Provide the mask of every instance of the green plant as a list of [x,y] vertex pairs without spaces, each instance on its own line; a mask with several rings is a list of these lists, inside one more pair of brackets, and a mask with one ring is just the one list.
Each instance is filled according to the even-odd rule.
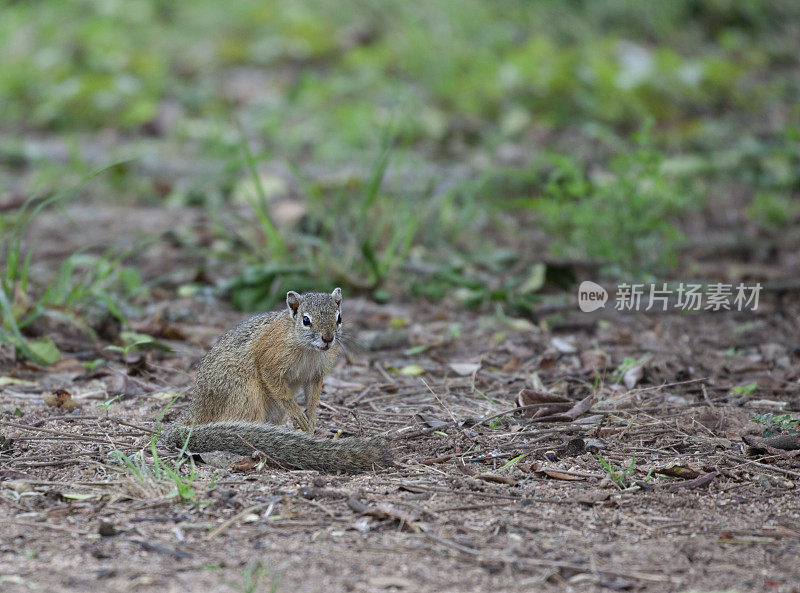
[[[153,435],[150,444],[150,450],[152,461],[148,463],[142,450],[130,456],[119,450],[110,451],[109,455],[113,462],[121,466],[135,478],[137,493],[150,497],[177,498],[180,502],[204,503],[195,500],[196,492],[194,485],[199,476],[191,456],[186,455],[186,447],[188,443],[188,438],[179,452],[177,460],[172,463],[168,463],[159,456],[156,446],[157,435]],[[188,461],[188,474],[182,471]]]
[[411,285],[412,294],[438,300],[449,294],[455,294],[467,307],[475,307],[489,303],[506,303],[513,309],[529,311],[542,300],[538,292],[545,282],[546,266],[542,263],[524,264],[519,253],[509,249],[496,249],[486,253],[468,253],[452,254],[449,262],[435,267],[421,279],[413,281]]
[[[625,357],[618,367],[612,372],[609,378],[612,383],[622,383],[625,374],[638,365],[642,364],[647,360],[648,356],[644,356],[638,359],[631,357]],[[597,389],[597,385],[595,385],[595,389]]]
[[800,206],[787,194],[760,192],[755,195],[747,210],[748,217],[767,230],[775,231],[789,226],[800,217]]
[[757,391],[759,386],[757,382],[753,382],[746,384],[732,387],[731,392],[736,395],[747,396],[751,395]]
[[[132,494],[151,498],[155,497],[174,498],[181,502],[189,502],[195,504],[207,504],[206,502],[195,500],[197,493],[195,486],[199,476],[191,456],[186,454],[190,435],[188,435],[175,460],[169,463],[160,457],[156,446],[160,431],[151,435],[150,446],[151,462],[146,461],[143,449],[130,456],[119,450],[110,451],[109,456],[113,462],[120,466],[133,477],[131,488]],[[179,392],[172,399],[156,419],[157,424],[161,422],[166,413],[184,392]],[[216,481],[216,473],[207,488],[214,488]],[[188,472],[184,469],[188,467]]]
[[[227,290],[234,305],[243,310],[268,309],[284,298],[286,290],[330,290],[338,285],[359,291],[376,292],[404,263],[420,228],[419,198],[390,197],[380,193],[393,145],[393,135],[387,129],[384,133],[379,153],[366,180],[349,180],[344,186],[332,188],[306,185],[309,200],[308,217],[303,229],[295,229],[285,236],[273,223],[267,212],[266,197],[262,189],[258,191],[258,201],[252,204],[256,212],[258,234],[264,238],[264,250],[257,241],[245,239],[253,261],[269,260],[266,264],[250,264],[228,284]],[[255,158],[247,151],[248,168],[258,188]]]
[[123,359],[126,365],[128,364],[128,356],[130,351],[135,350],[144,345],[151,345],[157,343],[154,337],[141,334],[128,334],[127,336],[123,335],[123,339],[127,338],[127,344],[123,346],[111,345],[105,347],[106,350],[110,350],[120,352],[123,354]]
[[[261,562],[254,562],[247,565],[243,571],[241,583],[237,583],[231,584],[243,593],[256,593],[259,589],[259,581],[270,572]],[[267,590],[270,593],[276,593],[280,580],[278,574],[271,574]]]
[[508,469],[523,459],[531,453],[525,453],[517,456],[510,460],[498,469],[501,470]]
[[[113,314],[120,319],[124,318],[117,305],[118,295],[109,290],[109,285],[130,287],[138,284],[138,274],[131,270],[123,270],[119,265],[120,260],[108,256],[92,257],[79,250],[65,258],[52,280],[40,290],[34,290],[30,276],[30,268],[34,253],[33,247],[26,248],[24,241],[29,225],[36,216],[46,208],[61,203],[73,195],[85,183],[119,164],[115,163],[92,172],[75,186],[58,192],[43,200],[28,200],[15,215],[9,231],[0,235],[0,255],[4,256],[6,264],[0,276],[0,310],[3,322],[0,326],[0,341],[13,344],[21,356],[38,364],[51,364],[61,357],[55,344],[47,337],[31,340],[24,338],[22,330],[46,312],[70,323],[92,335],[91,329],[74,312],[81,305],[102,303]],[[83,268],[84,272],[79,275],[78,268]]]
[[633,454],[631,462],[627,468],[620,467],[610,461],[605,460],[602,456],[597,455],[598,459],[606,472],[608,477],[619,490],[624,490],[630,487],[630,480],[635,470],[635,454]]
[[597,258],[617,267],[618,272],[640,276],[646,273],[651,274],[674,267],[683,236],[677,229],[676,221],[692,204],[686,191],[663,172],[664,155],[653,146],[649,123],[634,135],[633,147],[619,153],[610,160],[606,174],[588,176],[587,166],[566,155],[550,155],[539,197],[514,199],[510,204],[534,210],[541,225],[552,234],[554,252],[562,255]]
[[104,408],[107,413],[108,413],[110,406],[116,401],[123,397],[122,393],[115,396],[103,402],[97,403],[95,407],[100,407]]
[[774,415],[773,413],[765,413],[763,414],[755,414],[751,421],[752,422],[764,425],[762,436],[767,437],[784,433],[792,434],[800,432],[800,418],[796,418],[789,414]]
[[494,419],[487,424],[488,428],[492,429],[492,430],[497,428],[501,423],[503,419],[502,417],[499,417]]

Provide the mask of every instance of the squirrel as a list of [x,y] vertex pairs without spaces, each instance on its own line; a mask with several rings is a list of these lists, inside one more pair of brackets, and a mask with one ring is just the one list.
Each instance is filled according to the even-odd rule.
[[[390,456],[380,440],[349,437],[335,440],[322,440],[313,438],[319,401],[325,376],[335,364],[341,338],[341,289],[337,288],[331,293],[298,293],[290,290],[286,296],[286,309],[256,315],[245,320],[222,336],[210,350],[199,365],[194,393],[189,410],[162,431],[158,442],[178,447],[185,446],[193,452],[224,451],[244,455],[260,450],[280,465],[329,473],[356,473],[391,464]],[[301,409],[293,396],[301,389],[306,393],[306,413]],[[281,426],[287,414],[296,429]]]

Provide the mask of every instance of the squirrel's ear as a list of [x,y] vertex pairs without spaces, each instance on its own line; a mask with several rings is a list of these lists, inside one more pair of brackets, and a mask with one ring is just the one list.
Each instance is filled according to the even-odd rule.
[[292,315],[296,315],[298,309],[301,302],[302,298],[299,294],[293,291],[288,291],[286,297],[286,302],[289,309]]
[[341,289],[338,287],[333,290],[331,294],[335,303],[337,304],[337,306],[341,304],[342,300],[342,298]]

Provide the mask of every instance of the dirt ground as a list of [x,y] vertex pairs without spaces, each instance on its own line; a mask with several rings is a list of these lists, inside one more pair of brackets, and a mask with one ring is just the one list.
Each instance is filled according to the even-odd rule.
[[[119,451],[151,462],[149,430],[173,395],[185,390],[168,414],[172,419],[187,402],[195,365],[217,336],[243,317],[209,296],[173,300],[156,292],[132,329],[156,336],[170,348],[122,353],[104,349],[51,320],[43,328],[65,352],[65,359],[46,369],[0,357],[0,591],[443,591],[800,591],[800,455],[795,451],[759,446],[763,426],[751,422],[755,414],[800,411],[800,304],[790,292],[764,294],[757,312],[684,314],[580,312],[575,303],[554,315],[517,320],[463,310],[450,303],[405,302],[381,305],[345,295],[345,324],[366,349],[343,357],[326,382],[317,437],[333,438],[335,434],[383,436],[393,451],[395,467],[352,477],[273,468],[263,463],[195,456],[194,493],[181,503],[163,482],[139,479],[119,463]],[[54,218],[37,226],[41,251],[57,260],[61,234],[70,234],[70,224]],[[170,227],[170,218],[126,212],[126,229]],[[158,257],[179,272],[183,255],[156,244],[141,252],[142,259]],[[92,216],[108,216],[104,231],[119,238],[118,213],[93,210]],[[615,372],[627,358],[638,361],[625,376]],[[89,371],[82,363],[98,358],[108,360]],[[513,412],[522,389],[525,409]],[[620,480],[616,486],[601,458]]]

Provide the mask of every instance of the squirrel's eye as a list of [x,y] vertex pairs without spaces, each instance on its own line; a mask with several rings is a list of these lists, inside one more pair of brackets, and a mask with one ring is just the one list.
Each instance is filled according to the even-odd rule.
[[302,320],[304,326],[311,326],[311,319],[306,315],[304,315]]
[[342,322],[342,318],[341,313],[338,313],[337,320],[337,324],[341,324]]

